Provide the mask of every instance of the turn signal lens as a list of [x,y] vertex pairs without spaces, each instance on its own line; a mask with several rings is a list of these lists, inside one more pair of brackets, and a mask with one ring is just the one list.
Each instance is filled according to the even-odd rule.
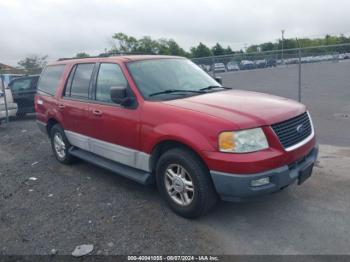
[[230,152],[234,151],[235,146],[234,137],[234,133],[232,132],[222,132],[219,136],[219,145],[220,151],[226,152]]

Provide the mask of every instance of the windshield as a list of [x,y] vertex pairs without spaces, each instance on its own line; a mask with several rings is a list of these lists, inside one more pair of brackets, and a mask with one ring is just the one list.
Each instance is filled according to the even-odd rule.
[[[138,88],[145,99],[161,99],[178,98],[178,96],[187,96],[200,94],[200,90],[209,86],[221,86],[217,82],[200,68],[189,60],[180,58],[171,58],[169,59],[157,59],[138,61],[128,63],[128,68]],[[179,92],[173,93],[165,93],[155,97],[152,94],[163,92],[167,90],[176,90]],[[182,93],[178,91],[182,90],[187,91]]]

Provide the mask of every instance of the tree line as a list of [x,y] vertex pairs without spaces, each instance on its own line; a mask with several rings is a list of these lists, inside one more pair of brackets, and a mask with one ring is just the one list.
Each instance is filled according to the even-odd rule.
[[169,55],[182,56],[190,58],[217,55],[231,54],[233,52],[230,46],[224,47],[218,43],[210,48],[201,42],[196,46],[191,48],[189,52],[180,46],[175,40],[162,38],[160,39],[152,39],[151,37],[147,36],[137,39],[136,37],[130,36],[124,33],[119,32],[112,36],[114,43],[112,47],[107,53],[121,53],[146,54]]
[[[111,53],[123,53],[173,55],[184,56],[190,58],[195,58],[213,56],[217,56],[229,54],[244,53],[251,53],[282,50],[282,44],[284,49],[288,49],[314,47],[335,45],[342,44],[350,44],[350,38],[342,34],[339,36],[335,36],[327,35],[323,38],[310,38],[292,39],[292,38],[281,40],[274,42],[267,42],[255,45],[250,45],[244,50],[233,51],[230,46],[225,47],[218,42],[214,46],[210,47],[201,42],[197,46],[191,47],[189,51],[187,51],[181,47],[179,45],[174,39],[161,39],[155,40],[148,36],[143,37],[138,39],[123,33],[117,33],[112,36],[114,43],[112,47],[108,52]],[[316,48],[309,52],[321,53],[326,51],[329,52],[336,52],[341,53],[350,52],[350,46],[344,46],[342,47],[327,47],[327,51],[323,48]]]
[[350,44],[350,37],[346,37],[346,36],[342,34],[338,36],[327,35],[322,38],[315,38],[311,39],[309,38],[291,39],[293,38],[288,39],[284,39],[282,44],[282,39],[275,42],[266,42],[261,44],[248,46],[246,53],[271,51],[282,50],[282,46],[283,44],[283,49],[293,49],[301,47],[301,48],[305,48],[316,47],[314,48],[305,50],[304,52],[309,53],[320,53],[329,52],[346,53],[350,52],[350,46],[327,47],[325,48],[320,46],[328,46],[346,44]]
[[[225,47],[218,42],[214,46],[210,47],[201,42],[197,45],[192,47],[187,51],[182,47],[173,39],[167,39],[163,38],[159,39],[153,39],[148,36],[137,38],[121,32],[114,34],[112,37],[113,43],[110,48],[98,55],[102,57],[112,54],[146,54],[182,56],[190,58],[195,58],[233,54],[246,54],[260,52],[282,50],[282,39],[275,42],[267,42],[255,45],[250,45],[244,50],[233,51],[230,46]],[[283,41],[283,49],[289,49],[310,47],[327,46],[342,44],[350,44],[350,38],[343,35],[335,36],[327,35],[323,38],[317,38],[285,39]],[[27,57],[18,62],[19,67],[24,69],[39,68],[45,65],[46,63],[47,56],[36,56]],[[323,48],[314,48],[305,50],[304,54],[311,53],[319,54],[332,52],[341,53],[350,53],[350,45],[348,46],[340,46]],[[83,58],[90,57],[89,53],[83,52],[75,54],[75,58]]]

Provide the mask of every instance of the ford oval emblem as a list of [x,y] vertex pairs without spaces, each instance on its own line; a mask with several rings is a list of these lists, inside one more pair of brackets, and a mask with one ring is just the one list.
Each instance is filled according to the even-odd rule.
[[303,133],[303,132],[305,129],[303,124],[301,124],[296,127],[296,131],[300,134]]

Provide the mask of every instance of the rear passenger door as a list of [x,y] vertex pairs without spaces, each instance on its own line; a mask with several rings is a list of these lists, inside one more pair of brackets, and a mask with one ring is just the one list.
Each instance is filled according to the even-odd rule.
[[89,150],[89,141],[88,136],[91,129],[89,110],[89,102],[91,95],[92,76],[94,71],[95,63],[81,63],[75,65],[72,69],[66,83],[65,90],[62,98],[58,104],[58,108],[62,113],[63,120],[64,124],[65,132],[70,143],[82,149]]

